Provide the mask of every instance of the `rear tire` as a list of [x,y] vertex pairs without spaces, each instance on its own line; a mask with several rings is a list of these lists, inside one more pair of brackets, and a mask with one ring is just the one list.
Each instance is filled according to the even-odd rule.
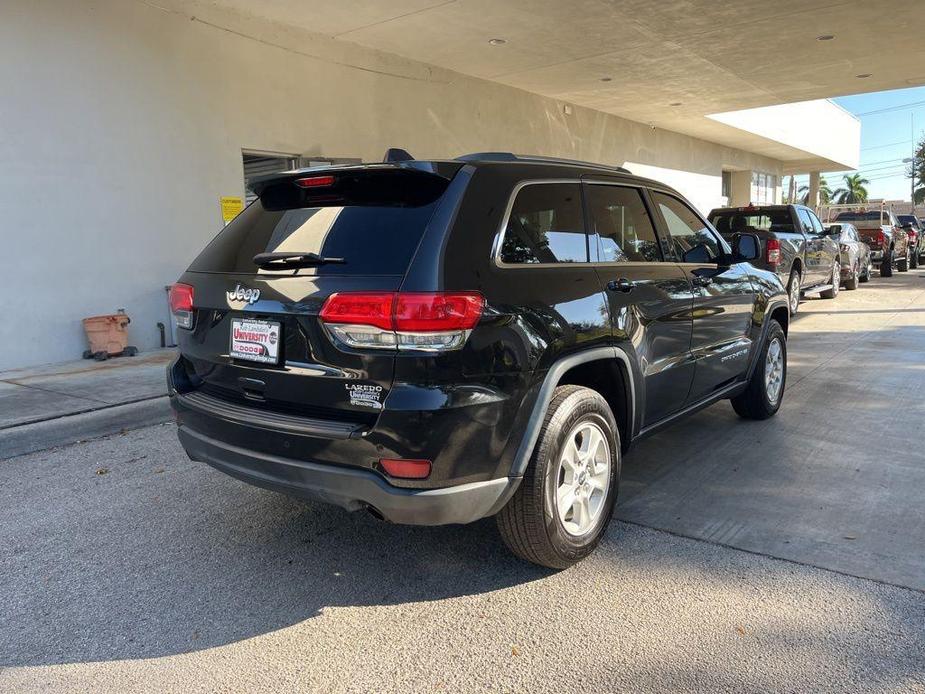
[[880,276],[886,278],[892,277],[893,272],[892,265],[892,250],[885,251],[880,265]]
[[832,269],[830,281],[833,288],[819,292],[822,299],[833,299],[837,297],[839,291],[841,279],[840,264],[837,260]]
[[919,255],[917,250],[913,250],[910,256],[909,261],[909,269],[917,269],[919,265]]
[[858,288],[860,271],[859,263],[855,265],[852,271],[851,277],[845,281],[845,290],[855,290]]
[[775,415],[779,409],[783,399],[786,382],[787,365],[786,336],[778,321],[772,320],[768,330],[768,334],[758,356],[758,362],[745,390],[739,395],[731,398],[731,403],[736,413],[742,418],[754,420],[765,420]]
[[[515,494],[495,518],[503,541],[515,555],[532,563],[555,569],[564,569],[586,557],[597,547],[611,519],[618,492],[621,459],[619,434],[613,414],[606,400],[596,391],[576,385],[567,385],[556,388],[529,465]],[[594,449],[584,453],[581,447],[586,445]]]
[[901,259],[897,261],[897,270],[900,272],[907,272],[909,269],[909,253],[907,248],[905,256]]
[[791,271],[787,286],[789,309],[791,317],[798,312],[801,293],[801,274],[799,270],[795,268]]

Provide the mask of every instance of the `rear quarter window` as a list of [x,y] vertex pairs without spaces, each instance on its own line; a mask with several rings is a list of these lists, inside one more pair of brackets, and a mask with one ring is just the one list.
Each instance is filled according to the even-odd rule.
[[523,186],[516,194],[505,229],[500,254],[501,261],[506,264],[540,264],[588,262],[588,245],[583,216],[580,187],[579,183],[536,183]]

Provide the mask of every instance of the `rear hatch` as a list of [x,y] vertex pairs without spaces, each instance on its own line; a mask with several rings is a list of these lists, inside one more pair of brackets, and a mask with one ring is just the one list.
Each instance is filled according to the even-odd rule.
[[[776,257],[768,254],[768,240],[777,240],[777,234],[788,233],[795,233],[792,217],[787,208],[763,209],[755,206],[746,208],[728,208],[715,210],[710,213],[710,221],[720,234],[731,244],[736,233],[750,233],[758,236],[760,248],[760,257],[750,262],[759,267],[771,267],[776,270],[776,264],[768,262]],[[777,259],[779,260],[779,242],[774,247],[778,252]]]
[[880,249],[883,236],[882,231],[890,232],[891,228],[889,224],[889,216],[877,211],[856,211],[842,212],[837,215],[834,222],[849,222],[854,225],[858,232],[859,238],[872,249]]
[[[373,424],[392,383],[396,353],[386,350],[351,350],[337,344],[319,317],[327,298],[338,292],[396,292],[452,174],[384,166],[318,170],[280,176],[255,185],[261,196],[225,228],[195,260],[179,282],[191,288],[191,327],[177,329],[186,389],[237,405],[291,415],[367,425]],[[179,323],[186,320],[182,296],[171,304]]]

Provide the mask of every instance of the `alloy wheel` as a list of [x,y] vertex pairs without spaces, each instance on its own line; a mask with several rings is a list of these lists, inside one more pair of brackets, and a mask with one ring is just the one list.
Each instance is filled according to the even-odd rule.
[[775,338],[770,344],[766,353],[765,374],[765,378],[766,394],[771,405],[776,405],[780,397],[783,380],[784,371],[783,352],[779,338]]
[[800,295],[800,276],[797,274],[792,277],[792,279],[789,290],[790,312],[794,313],[798,310]]
[[582,420],[569,433],[562,448],[556,478],[555,501],[557,515],[567,533],[576,537],[584,535],[592,530],[603,512],[609,488],[611,473],[611,452],[604,433],[596,423]]

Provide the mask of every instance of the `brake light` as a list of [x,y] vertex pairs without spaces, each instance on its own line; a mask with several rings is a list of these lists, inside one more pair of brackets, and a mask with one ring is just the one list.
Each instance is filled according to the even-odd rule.
[[371,293],[336,293],[327,298],[319,316],[335,338],[349,347],[429,351],[443,351],[461,348],[481,317],[485,299],[477,292],[418,293],[404,292],[375,292]]
[[316,176],[301,178],[294,181],[295,185],[301,188],[314,188],[331,186],[335,181],[335,177],[332,175],[322,175],[320,176]]
[[190,329],[193,324],[193,304],[194,290],[192,286],[181,283],[172,284],[169,291],[169,302],[170,310],[176,321],[178,327]]
[[886,236],[882,229],[878,231],[877,242],[878,246],[882,247],[886,245],[887,241],[886,240]]
[[395,293],[343,293],[331,295],[325,302],[320,313],[321,319],[326,323],[367,325],[387,330],[393,330],[392,318]]
[[779,264],[781,260],[780,241],[777,239],[767,239],[766,256],[766,261],[768,265],[775,265]]
[[426,460],[385,459],[381,459],[380,464],[387,474],[392,477],[408,479],[424,479],[428,477],[431,471],[432,465],[430,461]]

